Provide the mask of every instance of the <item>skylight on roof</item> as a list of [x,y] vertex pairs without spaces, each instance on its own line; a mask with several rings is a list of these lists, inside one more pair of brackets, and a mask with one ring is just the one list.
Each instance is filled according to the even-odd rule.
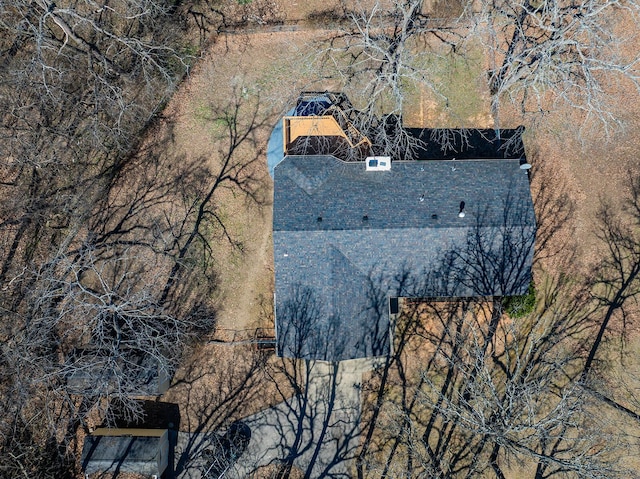
[[391,169],[391,157],[375,156],[377,157],[367,157],[365,161],[366,171],[387,171]]

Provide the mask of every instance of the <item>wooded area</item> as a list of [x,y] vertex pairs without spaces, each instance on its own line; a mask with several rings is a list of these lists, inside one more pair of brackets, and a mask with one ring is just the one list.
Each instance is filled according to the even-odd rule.
[[[265,160],[265,141],[261,134],[281,114],[259,90],[234,84],[224,103],[204,104],[202,120],[211,125],[218,151],[203,151],[198,158],[175,156],[172,149],[172,118],[164,109],[199,62],[225,62],[204,54],[228,32],[275,27],[287,21],[281,5],[269,0],[104,0],[17,0],[0,4],[0,304],[2,312],[0,362],[0,474],[4,477],[75,477],[79,471],[78,444],[93,418],[112,421],[115,408],[134,419],[144,414],[134,397],[151,395],[145,388],[150,369],[171,377],[189,352],[215,332],[221,267],[214,253],[223,246],[242,254],[245,245],[226,227],[231,219],[218,202],[223,190],[252,204],[269,205],[263,179],[254,167]],[[635,334],[640,292],[640,176],[637,169],[628,172],[625,191],[600,200],[592,227],[603,254],[585,269],[573,270],[574,255],[554,235],[570,221],[576,205],[539,173],[546,161],[528,151],[529,160],[540,169],[532,177],[537,220],[535,306],[518,308],[520,299],[495,298],[489,303],[465,299],[449,303],[408,303],[398,321],[394,353],[371,371],[363,385],[362,425],[358,449],[347,439],[337,447],[337,462],[354,455],[356,477],[514,477],[521,466],[535,477],[626,477],[634,471],[622,460],[635,440],[594,413],[605,406],[639,430],[640,400],[634,391],[623,402],[607,393],[608,346],[619,341],[623,357],[627,338]],[[344,0],[306,21],[321,32],[300,56],[317,77],[295,81],[340,85],[355,102],[353,124],[364,133],[386,122],[375,142],[386,156],[420,147],[388,118],[401,118],[420,90],[463,132],[475,126],[457,115],[437,62],[480,63],[484,77],[473,80],[488,91],[492,128],[516,117],[533,126],[543,123],[550,111],[565,110],[579,142],[602,130],[614,139],[628,127],[611,92],[640,90],[640,58],[637,47],[640,5],[634,0],[432,2],[419,0],[354,2]],[[311,365],[253,355],[209,399],[215,410],[202,424],[226,426],[237,419],[236,401],[258,400],[258,388],[267,380],[281,402],[294,397],[299,428],[316,413],[308,382]],[[468,239],[468,250],[455,267],[490,267],[485,238],[477,235]],[[274,477],[295,477],[294,460],[307,448],[321,448],[297,436],[288,456],[278,463]],[[513,238],[505,224],[503,244],[515,256],[534,238]],[[430,138],[446,150],[451,138]],[[304,321],[313,307],[300,301]],[[428,277],[412,284],[426,289]],[[298,92],[280,101],[294,102]]]
[[[2,101],[2,269],[2,406],[5,412],[2,426],[3,476],[28,474],[32,477],[62,477],[75,473],[77,458],[69,455],[69,443],[93,411],[110,415],[110,401],[123,401],[134,415],[140,413],[130,395],[139,395],[150,366],[171,376],[189,339],[216,326],[208,295],[216,285],[207,253],[210,244],[220,237],[202,233],[219,222],[210,204],[211,192],[225,182],[238,180],[237,172],[230,168],[215,174],[198,164],[176,164],[163,153],[161,145],[143,141],[200,50],[190,9],[198,5],[183,6],[157,1],[86,2],[14,2],[0,6],[2,67],[0,93]],[[229,139],[229,157],[244,139],[238,131],[238,109],[225,112],[229,128],[238,137]],[[69,377],[85,373],[92,393],[80,395],[69,387]],[[78,348],[91,351],[90,362],[78,360]],[[214,21],[205,39],[212,40],[218,20]]]

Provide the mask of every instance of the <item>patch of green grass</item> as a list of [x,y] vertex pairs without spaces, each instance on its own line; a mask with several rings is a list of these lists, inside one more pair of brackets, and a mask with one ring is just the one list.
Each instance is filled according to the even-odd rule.
[[212,114],[212,110],[210,106],[206,104],[202,103],[198,104],[195,108],[194,114],[196,118],[200,120],[207,121],[209,120]]
[[178,77],[181,77],[186,74],[188,70],[192,67],[195,61],[200,55],[200,48],[196,45],[189,43],[187,43],[179,47],[177,54],[169,56],[167,65],[172,72]]
[[227,129],[229,120],[222,117],[216,117],[211,106],[206,103],[199,103],[194,110],[194,117],[203,124],[207,125],[211,133],[216,137],[223,135],[227,132]]
[[450,124],[441,126],[457,127],[476,126],[476,118],[486,112],[487,108],[486,101],[482,93],[481,80],[484,74],[482,64],[482,52],[478,49],[467,50],[464,55],[449,53],[440,55],[433,53],[426,53],[421,55],[415,66],[422,71],[426,80],[424,85],[414,83],[406,85],[407,98],[420,98],[420,90],[425,91],[429,94],[436,110],[429,113],[429,117],[446,118]]
[[446,106],[450,109],[453,116],[464,119],[476,116],[483,111],[484,103],[477,86],[478,80],[482,75],[480,59],[471,52],[464,58],[458,55],[452,55],[449,62],[442,65],[442,74],[443,82],[441,86],[441,92],[447,98],[446,102]]
[[200,50],[199,46],[190,43],[186,43],[181,49],[181,53],[186,56],[191,57],[198,57],[200,54]]

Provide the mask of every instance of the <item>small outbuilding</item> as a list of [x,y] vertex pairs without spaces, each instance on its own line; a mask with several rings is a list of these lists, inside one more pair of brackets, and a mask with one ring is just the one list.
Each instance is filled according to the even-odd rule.
[[169,454],[169,434],[167,429],[103,428],[99,428],[85,438],[82,454],[82,468],[87,479],[95,474],[112,474],[129,473],[151,478],[159,478],[167,470]]
[[74,394],[89,396],[94,395],[105,395],[114,396],[123,395],[128,397],[145,396],[157,396],[163,394],[170,387],[171,373],[160,362],[157,358],[137,349],[125,349],[115,356],[111,350],[88,346],[74,349],[67,359],[65,376],[68,390]]

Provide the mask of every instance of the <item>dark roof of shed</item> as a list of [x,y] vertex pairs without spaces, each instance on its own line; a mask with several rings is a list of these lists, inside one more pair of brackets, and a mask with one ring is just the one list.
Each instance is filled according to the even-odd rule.
[[[397,279],[407,272],[416,280],[438,269],[449,251],[464,249],[470,231],[477,227],[490,231],[488,243],[500,241],[500,231],[506,227],[517,226],[521,248],[510,258],[493,257],[491,263],[515,262],[515,272],[506,275],[501,271],[489,271],[482,278],[440,277],[422,292],[434,296],[479,296],[523,293],[528,285],[535,230],[535,220],[526,172],[520,169],[518,160],[436,161],[394,162],[390,171],[366,171],[364,163],[348,163],[326,156],[288,157],[275,168],[274,211],[274,250],[276,270],[276,321],[279,355],[330,360],[387,355],[390,348],[388,302],[389,296],[411,296],[412,292]],[[458,216],[461,201],[465,202],[465,218]]]
[[161,450],[162,442],[167,440],[166,436],[155,437],[125,436],[95,436],[89,435],[85,437],[82,455],[82,468],[88,474],[111,471],[128,472],[148,476],[158,475],[162,473],[158,467]]
[[[163,392],[161,382],[166,381],[167,373],[161,373],[157,359],[143,351],[132,349],[126,349],[121,352],[121,356],[114,357],[111,350],[89,347],[74,349],[67,359],[66,364],[66,378],[67,386],[72,393],[81,395],[124,394],[129,396],[138,395],[157,395]],[[123,383],[122,378],[127,378]]]

